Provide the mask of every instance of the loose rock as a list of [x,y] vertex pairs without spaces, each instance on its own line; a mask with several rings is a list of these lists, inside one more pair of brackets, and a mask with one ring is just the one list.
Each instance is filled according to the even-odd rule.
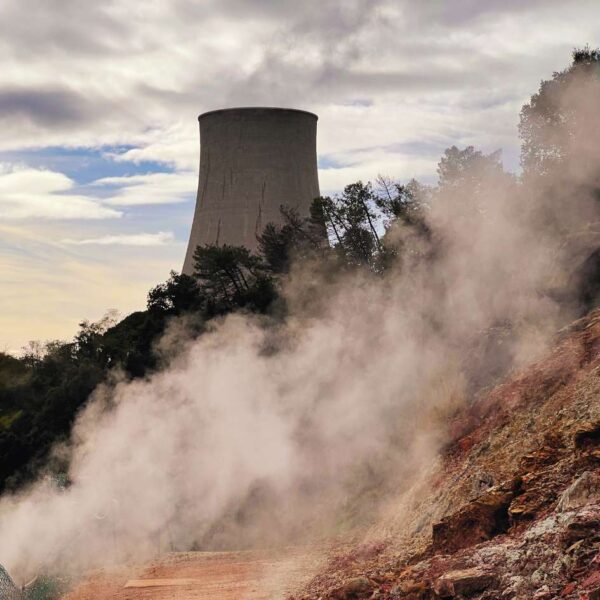
[[557,506],[557,510],[562,511],[567,511],[584,505],[591,500],[600,497],[600,477],[588,471],[586,471],[570,486],[564,491]]
[[441,598],[452,598],[462,596],[469,596],[487,589],[494,583],[495,579],[491,574],[485,573],[477,569],[467,569],[448,572],[440,577],[434,584],[434,590],[437,596]]
[[372,581],[365,577],[357,577],[349,580],[340,587],[333,591],[330,597],[335,600],[353,600],[367,597],[372,594],[375,586]]

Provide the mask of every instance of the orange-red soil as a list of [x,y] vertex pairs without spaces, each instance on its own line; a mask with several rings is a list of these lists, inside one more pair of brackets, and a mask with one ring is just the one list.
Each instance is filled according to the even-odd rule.
[[[176,600],[182,599],[241,600],[263,600],[286,597],[315,572],[320,562],[318,551],[298,550],[280,550],[271,552],[197,552],[173,554],[146,567],[97,572],[84,579],[78,586],[65,596],[64,600]],[[139,581],[148,581],[147,587]]]

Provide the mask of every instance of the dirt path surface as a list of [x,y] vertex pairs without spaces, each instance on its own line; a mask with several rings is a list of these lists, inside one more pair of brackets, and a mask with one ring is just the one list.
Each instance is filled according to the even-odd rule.
[[203,552],[172,554],[150,566],[99,572],[90,575],[62,599],[65,600],[169,600],[192,599],[233,600],[273,600],[286,598],[300,585],[312,576],[321,563],[323,552],[316,550],[287,550],[282,551],[222,552],[213,553]]

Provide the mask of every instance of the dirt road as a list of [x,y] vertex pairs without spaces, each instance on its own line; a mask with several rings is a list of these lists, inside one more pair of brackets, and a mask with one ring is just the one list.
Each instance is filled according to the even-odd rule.
[[284,599],[298,586],[315,572],[322,559],[322,552],[314,550],[286,550],[265,552],[225,552],[209,553],[205,552],[172,554],[150,566],[99,572],[91,575],[65,596],[63,600],[179,600],[187,599],[236,600],[267,600]]

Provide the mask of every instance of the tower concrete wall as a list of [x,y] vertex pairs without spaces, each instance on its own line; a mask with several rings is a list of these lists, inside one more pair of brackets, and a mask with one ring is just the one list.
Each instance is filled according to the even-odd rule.
[[319,194],[316,146],[317,116],[311,113],[294,109],[276,108],[233,108],[204,113],[199,117],[201,150],[198,191],[195,212],[183,272],[189,275],[193,274],[193,255],[196,247],[211,244],[244,246],[250,250],[257,249],[257,237],[268,222],[281,223],[280,205],[296,209],[301,216],[308,216],[311,203]]

